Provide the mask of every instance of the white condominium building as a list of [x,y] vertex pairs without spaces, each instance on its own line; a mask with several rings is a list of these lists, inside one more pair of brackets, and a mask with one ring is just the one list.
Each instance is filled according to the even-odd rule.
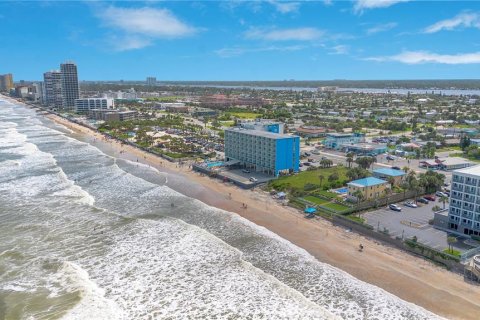
[[114,99],[108,98],[86,98],[84,99],[76,99],[75,102],[75,112],[81,114],[87,114],[90,110],[97,109],[114,109],[115,105],[114,103]]
[[453,230],[462,234],[480,236],[480,165],[453,171],[449,212],[448,217],[449,215],[448,227]]

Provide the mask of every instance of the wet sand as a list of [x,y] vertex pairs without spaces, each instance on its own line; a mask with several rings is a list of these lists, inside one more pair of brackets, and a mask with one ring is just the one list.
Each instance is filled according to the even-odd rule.
[[[235,213],[255,223],[268,229],[307,251],[319,260],[343,270],[361,280],[379,287],[401,298],[449,319],[478,319],[480,314],[480,287],[465,282],[462,276],[452,273],[425,260],[394,248],[334,226],[329,222],[320,218],[308,220],[296,209],[282,206],[269,197],[265,192],[245,190],[239,188],[191,171],[188,165],[179,166],[130,146],[123,145],[112,140],[105,141],[104,137],[98,133],[54,115],[47,115],[50,119],[70,129],[87,141],[116,157],[140,162],[154,167],[168,174],[168,186],[181,193],[215,207]],[[356,250],[361,242],[365,248],[363,252]],[[247,208],[242,207],[245,202]]]

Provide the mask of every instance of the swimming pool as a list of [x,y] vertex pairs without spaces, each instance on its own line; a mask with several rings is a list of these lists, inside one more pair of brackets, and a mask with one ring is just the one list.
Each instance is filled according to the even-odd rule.
[[216,162],[212,162],[206,163],[207,167],[211,168],[214,167],[222,166],[225,163],[222,161],[218,161]]
[[348,192],[348,188],[346,187],[342,187],[344,188],[341,188],[333,190],[335,193],[342,194],[347,194]]

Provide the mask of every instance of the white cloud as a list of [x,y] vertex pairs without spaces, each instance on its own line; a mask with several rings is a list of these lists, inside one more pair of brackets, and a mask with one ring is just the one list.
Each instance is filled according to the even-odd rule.
[[180,20],[170,11],[166,9],[159,9],[147,7],[139,8],[124,8],[112,6],[107,7],[103,6],[98,6],[95,13],[98,19],[102,21],[103,25],[115,31],[108,35],[106,40],[115,50],[122,51],[140,49],[152,45],[158,39],[174,39],[189,36],[199,31],[198,29],[188,25]]
[[432,25],[431,25],[424,29],[424,33],[434,33],[438,32],[442,30],[452,30],[458,27],[467,27],[480,28],[480,15],[477,13],[462,13],[450,19],[442,20]]
[[314,28],[305,27],[305,28],[279,29],[272,29],[268,30],[264,29],[254,28],[251,29],[245,33],[245,37],[249,39],[255,39],[273,41],[309,41],[318,39],[325,35],[324,31]]
[[391,61],[400,62],[406,64],[421,64],[428,63],[449,64],[453,65],[458,64],[480,64],[480,52],[469,53],[449,54],[443,54],[431,53],[427,51],[407,51],[397,55],[389,56],[377,57],[373,57],[367,58],[364,60],[377,61]]
[[217,55],[223,58],[226,58],[238,56],[248,53],[262,52],[275,51],[282,51],[284,52],[301,50],[305,48],[305,46],[299,45],[292,46],[273,46],[254,48],[232,47],[234,48],[224,48],[214,51]]
[[332,51],[328,54],[340,55],[347,54],[349,51],[349,46],[345,45],[338,45],[331,48]]
[[397,3],[408,2],[412,0],[357,0],[354,6],[354,11],[357,13],[362,13],[365,9],[384,8],[389,7]]
[[103,19],[104,23],[108,26],[122,30],[130,34],[135,34],[158,38],[175,38],[187,36],[196,32],[196,29],[182,22],[167,9],[143,8],[121,8],[112,6],[107,8],[99,14],[99,18]]
[[392,22],[391,23],[381,24],[374,26],[368,29],[367,29],[366,33],[370,35],[382,32],[388,31],[396,27],[398,23]]
[[291,13],[293,12],[297,12],[300,6],[300,3],[298,2],[287,2],[272,0],[267,1],[276,8],[276,10],[283,14]]

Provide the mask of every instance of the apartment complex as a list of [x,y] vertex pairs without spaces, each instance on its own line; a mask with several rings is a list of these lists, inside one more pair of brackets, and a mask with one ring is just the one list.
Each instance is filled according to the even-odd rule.
[[299,168],[300,148],[300,138],[296,136],[274,133],[266,131],[252,130],[241,128],[233,128],[225,130],[225,161],[238,161],[238,163],[246,168],[276,176],[284,172],[298,172]]
[[60,109],[63,107],[62,88],[62,81],[61,72],[57,70],[44,73],[44,103],[48,106],[53,108]]
[[114,99],[108,98],[86,98],[84,99],[76,99],[75,102],[75,112],[81,114],[86,114],[90,111],[88,110],[97,109],[114,109],[115,105],[114,103]]
[[95,120],[102,120],[106,122],[115,121],[123,121],[136,120],[138,117],[138,112],[136,111],[125,110],[119,111],[121,110],[98,109],[92,109],[88,111],[88,118]]
[[13,78],[12,74],[3,74],[5,75],[0,75],[0,92],[8,92],[14,87]]
[[77,68],[76,64],[72,62],[65,62],[60,65],[61,69],[62,96],[63,102],[62,102],[64,110],[72,110],[75,106],[75,100],[79,98],[79,88]]
[[452,179],[451,193],[448,217],[448,227],[453,230],[462,234],[480,236],[480,165],[478,166],[470,167],[454,171]]

